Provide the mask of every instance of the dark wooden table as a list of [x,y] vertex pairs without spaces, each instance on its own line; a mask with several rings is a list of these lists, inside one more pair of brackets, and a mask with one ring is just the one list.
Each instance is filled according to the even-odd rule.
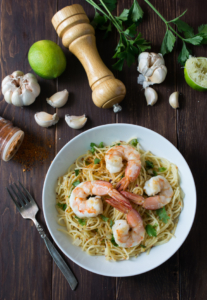
[[[202,93],[192,90],[184,81],[183,70],[177,62],[177,56],[181,46],[177,41],[175,50],[165,57],[168,74],[164,83],[155,87],[159,96],[158,103],[153,107],[147,107],[141,86],[137,86],[137,64],[130,67],[125,66],[122,72],[115,72],[115,76],[123,81],[127,89],[127,96],[122,103],[123,111],[116,116],[111,110],[98,109],[91,101],[91,93],[84,70],[79,62],[67,49],[63,49],[67,59],[67,69],[62,76],[55,80],[44,80],[39,78],[42,91],[37,101],[32,105],[22,109],[5,103],[1,94],[0,109],[0,115],[7,119],[12,120],[14,124],[26,131],[40,137],[47,148],[46,138],[51,138],[55,142],[50,151],[50,156],[43,165],[37,162],[34,168],[29,172],[24,172],[21,165],[13,161],[6,163],[1,161],[0,182],[1,186],[0,215],[0,300],[79,299],[84,300],[97,299],[144,299],[148,300],[163,299],[202,300],[206,299],[207,287],[206,283],[207,273],[207,241],[206,237],[207,225],[207,203],[205,194],[206,178],[206,149],[207,145],[206,132],[206,108],[206,93]],[[197,213],[193,227],[187,239],[178,252],[166,262],[159,267],[145,274],[127,278],[113,278],[96,275],[81,268],[65,257],[64,258],[73,270],[79,282],[77,290],[73,293],[64,277],[54,263],[32,222],[23,220],[6,193],[5,187],[10,183],[20,179],[38,202],[39,207],[42,208],[42,189],[45,175],[50,164],[57,153],[68,141],[81,132],[96,126],[115,122],[136,124],[149,128],[162,135],[177,147],[187,161],[193,173],[196,182],[198,201]],[[21,70],[26,73],[31,71],[27,58],[28,49],[35,42],[42,39],[49,39],[62,46],[51,23],[51,19],[57,10],[74,3],[81,3],[89,17],[93,17],[94,9],[83,0],[72,1],[60,0],[35,0],[31,1],[21,0],[2,0],[0,8],[1,26],[1,79],[15,70]],[[165,17],[170,20],[181,14],[188,7],[184,20],[195,28],[199,25],[206,23],[207,1],[182,0],[152,0],[152,2]],[[45,98],[66,87],[70,93],[69,101],[66,106],[57,111],[61,119],[57,126],[49,129],[40,128],[35,122],[34,115],[37,111],[46,111],[53,114],[55,110],[46,103]],[[139,30],[147,40],[152,41],[152,51],[158,52],[165,32],[164,24],[143,0],[138,0],[145,13],[143,24],[139,25]],[[102,32],[96,33],[99,52],[105,63],[111,68],[113,53],[118,37],[114,30],[109,38],[104,41]],[[86,114],[88,118],[86,126],[80,131],[69,128],[63,119],[66,113],[77,115]],[[179,110],[174,110],[169,106],[168,99],[169,95],[177,90],[183,94]],[[207,46],[191,48],[196,56],[206,56]],[[118,3],[117,13],[131,6],[132,1],[123,0]],[[47,232],[42,210],[38,213],[38,219]],[[187,206],[188,198],[184,200]]]

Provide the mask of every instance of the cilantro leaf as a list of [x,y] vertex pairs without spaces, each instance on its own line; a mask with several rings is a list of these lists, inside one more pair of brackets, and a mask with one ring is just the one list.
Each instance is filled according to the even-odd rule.
[[99,142],[101,143],[98,145],[94,143],[90,143],[90,148],[91,146],[90,152],[91,150],[92,154],[94,154],[96,150],[94,147],[101,148],[105,147],[104,146],[103,142]]
[[179,19],[177,21],[176,19],[173,23],[177,26],[179,32],[183,33],[185,37],[185,38],[189,38],[194,36],[194,31],[192,27],[190,26],[185,22]]
[[153,176],[157,176],[158,175],[156,171],[154,169],[153,171]]
[[195,45],[200,45],[203,39],[203,37],[198,35],[195,36],[190,38],[184,39],[185,42]]
[[75,216],[75,217],[78,221],[81,226],[85,226],[86,224],[86,220],[84,219],[78,218],[80,217]]
[[79,174],[79,169],[75,169],[75,175],[78,176]]
[[59,207],[64,211],[66,210],[67,206],[67,204],[58,202],[57,205]]
[[115,70],[121,71],[123,67],[124,61],[126,59],[123,58],[119,60],[113,65],[112,64],[112,68]]
[[101,217],[103,221],[107,222],[109,218],[104,216],[104,215],[101,214],[100,217]]
[[98,29],[102,28],[103,25],[108,22],[108,20],[106,16],[104,16],[100,15],[97,11],[95,11],[95,15],[93,21],[92,20],[91,24],[95,29],[98,28]]
[[163,172],[167,170],[167,168],[161,167],[159,169],[158,167],[158,172]]
[[94,164],[99,164],[101,160],[97,158],[94,159]]
[[134,1],[130,9],[129,8],[129,13],[127,23],[128,27],[129,26],[134,23],[137,27],[140,24],[143,18],[144,11],[143,13],[143,11],[136,0],[134,0]]
[[145,161],[146,165],[146,168],[149,169],[154,168],[154,164],[150,161],[146,160],[148,161]]
[[183,42],[183,46],[181,51],[178,57],[178,62],[183,66],[184,66],[187,59],[189,58],[190,52],[186,46],[185,42]]
[[98,146],[98,148],[104,148],[104,144],[105,143],[101,142],[100,143]]
[[145,248],[147,247],[141,244],[139,245],[143,248]]
[[127,28],[124,32],[125,34],[131,37],[134,37],[136,34],[136,26],[137,25],[133,24],[131,26]]
[[156,211],[156,212],[159,217],[159,218],[162,222],[166,224],[170,218],[167,214],[166,209],[165,211],[165,207],[161,208],[157,210]]
[[120,16],[116,17],[117,20],[126,21],[128,20],[129,13],[129,9],[124,9],[122,13],[121,12]]
[[156,229],[154,228],[155,227],[149,224],[147,224],[145,228],[148,235],[151,236],[156,237],[157,235]]
[[130,142],[131,145],[135,147],[137,146],[138,142],[138,140],[136,139],[132,139]]
[[172,52],[176,39],[176,38],[170,30],[167,30],[165,35],[161,46],[161,50],[160,50],[163,55],[163,56],[168,53],[171,52]]
[[106,31],[104,37],[103,36],[104,39],[108,37],[108,33],[112,31],[112,27],[111,22],[105,27],[104,28]]
[[111,241],[112,244],[116,247],[118,247],[118,245],[115,241],[114,236],[112,236]]
[[78,180],[72,183],[72,185],[76,187],[80,184],[80,181]]
[[110,225],[111,229],[114,224],[113,220],[110,220]]
[[116,8],[117,4],[117,0],[102,0],[106,6],[109,10],[110,11],[112,11]]
[[198,27],[198,31],[201,35],[202,33],[203,39],[201,43],[202,44],[207,44],[207,24],[203,25],[205,24],[202,25]]

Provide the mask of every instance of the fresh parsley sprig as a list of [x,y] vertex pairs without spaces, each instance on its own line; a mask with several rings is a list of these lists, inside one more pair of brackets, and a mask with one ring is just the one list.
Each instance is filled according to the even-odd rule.
[[[148,0],[144,0],[162,20],[165,23],[166,27],[166,31],[161,47],[161,53],[164,55],[168,53],[172,52],[176,40],[176,36],[182,40],[183,44],[182,49],[178,57],[178,62],[183,66],[191,53],[191,51],[186,45],[186,43],[193,44],[191,45],[196,45],[207,44],[207,24],[199,26],[198,29],[198,33],[194,35],[194,29],[189,25],[185,22],[179,19],[188,11],[186,9],[181,15],[170,21],[167,21],[157,10]],[[170,23],[174,23],[177,27],[178,32],[174,30],[171,26]],[[184,37],[181,36],[181,35],[177,32],[183,33]]]
[[114,69],[121,71],[126,60],[128,67],[136,60],[138,55],[142,52],[146,50],[151,48],[148,42],[144,38],[143,39],[140,32],[136,37],[137,32],[136,28],[143,18],[143,12],[141,8],[136,0],[134,0],[132,5],[130,9],[124,9],[120,16],[112,16],[111,11],[115,9],[118,0],[99,0],[100,4],[98,4],[92,0],[85,0],[94,7],[96,11],[95,16],[91,24],[96,28],[106,31],[104,37],[107,37],[108,33],[112,30],[112,25],[114,25],[119,33],[120,39],[115,51],[113,58],[117,58],[118,60],[113,66]]

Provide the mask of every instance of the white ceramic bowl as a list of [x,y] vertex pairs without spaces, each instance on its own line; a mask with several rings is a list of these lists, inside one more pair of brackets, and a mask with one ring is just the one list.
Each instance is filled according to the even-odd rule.
[[[185,160],[178,150],[167,140],[160,135],[146,128],[134,125],[126,124],[110,124],[91,129],[79,135],[66,144],[56,156],[47,173],[44,184],[43,191],[43,208],[45,220],[51,235],[58,246],[69,258],[80,266],[90,271],[101,275],[123,277],[135,275],[143,273],[153,269],[163,263],[173,255],[179,248],[185,240],[192,226],[196,210],[196,190],[194,180],[191,172]],[[111,144],[115,141],[120,140],[127,141],[132,137],[137,137],[140,143],[145,150],[149,150],[156,155],[167,159],[177,165],[179,169],[181,181],[181,187],[185,194],[184,203],[184,207],[181,213],[175,234],[177,238],[172,238],[168,243],[153,248],[149,255],[141,254],[138,258],[134,258],[127,261],[115,262],[107,262],[104,257],[98,256],[89,256],[78,247],[72,244],[71,238],[67,235],[57,230],[59,226],[56,221],[57,219],[57,212],[55,206],[55,189],[58,177],[66,173],[68,168],[75,160],[79,156],[85,153],[90,147],[90,141],[98,144],[103,141],[106,144]]]

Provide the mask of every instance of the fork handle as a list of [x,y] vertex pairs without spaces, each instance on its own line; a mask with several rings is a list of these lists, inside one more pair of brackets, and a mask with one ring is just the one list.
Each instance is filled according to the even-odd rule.
[[43,238],[49,252],[54,260],[56,264],[59,268],[65,277],[69,284],[72,290],[76,290],[75,289],[78,283],[74,275],[66,263],[61,256],[57,250],[46,235],[43,229],[37,221],[36,219],[32,219],[37,229],[40,234],[41,238]]

